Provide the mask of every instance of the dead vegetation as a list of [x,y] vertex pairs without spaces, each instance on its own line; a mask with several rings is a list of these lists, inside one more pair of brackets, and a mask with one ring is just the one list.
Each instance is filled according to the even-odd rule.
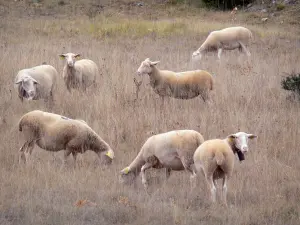
[[[243,56],[236,60],[236,52],[225,53],[221,65],[216,64],[213,55],[199,64],[192,64],[191,57],[193,50],[199,47],[210,30],[232,24],[215,13],[215,20],[200,16],[196,19],[180,18],[173,21],[133,20],[130,16],[124,21],[117,16],[111,18],[101,17],[91,21],[85,16],[69,21],[52,18],[20,19],[12,15],[1,21],[0,46],[0,97],[0,143],[0,179],[0,224],[62,224],[66,225],[93,224],[205,224],[221,224],[252,225],[256,224],[291,225],[299,224],[300,179],[299,138],[299,103],[286,101],[287,92],[282,90],[280,84],[283,72],[300,71],[299,58],[299,41],[295,38],[298,32],[292,25],[267,29],[260,25],[247,25],[237,18],[235,22],[254,30],[255,42],[250,47],[252,55],[250,66],[243,62]],[[70,95],[65,89],[61,76],[53,112],[73,118],[84,119],[103,139],[108,141],[115,150],[115,160],[109,168],[98,167],[95,155],[90,151],[81,156],[81,167],[74,170],[71,166],[60,170],[62,153],[51,153],[35,148],[32,166],[18,166],[18,150],[22,143],[17,127],[18,120],[26,112],[36,109],[47,110],[42,102],[20,103],[12,87],[14,76],[19,69],[47,62],[55,67],[61,75],[64,62],[57,55],[66,51],[75,51],[95,61],[99,66],[101,73],[97,90],[87,90],[87,96],[81,96],[77,91]],[[137,188],[122,186],[118,183],[118,172],[134,158],[149,135],[174,129],[194,129],[200,132],[206,139],[224,137],[239,130],[258,134],[258,140],[250,144],[250,152],[242,164],[237,161],[229,187],[228,196],[229,210],[219,206],[209,206],[208,194],[204,179],[199,179],[196,192],[190,192],[188,176],[185,172],[173,174],[165,183],[164,172],[150,171],[148,176],[153,176],[149,185],[150,195],[146,195],[141,183],[137,181]],[[160,108],[160,101],[148,84],[148,78],[143,78],[138,98],[135,102],[136,83],[141,81],[135,74],[140,62],[146,57],[163,59],[162,67],[178,71],[202,68],[212,73],[216,80],[213,107],[207,107],[200,99],[184,100],[169,99],[165,104],[165,108]],[[87,25],[95,23],[101,32],[99,36],[86,32]],[[160,28],[177,22],[181,24],[178,30],[166,31]],[[110,32],[115,35],[108,35],[102,31],[113,24]],[[143,33],[147,27],[155,31],[148,33]],[[127,22],[132,33],[126,31]]]

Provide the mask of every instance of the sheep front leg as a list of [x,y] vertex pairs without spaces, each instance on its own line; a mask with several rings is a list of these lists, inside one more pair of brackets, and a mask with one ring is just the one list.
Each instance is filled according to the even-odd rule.
[[150,162],[146,162],[142,167],[141,169],[142,183],[144,186],[145,190],[147,190],[148,185],[146,177],[145,170],[146,170],[152,167],[154,165]]
[[76,161],[77,157],[77,154],[79,153],[75,152],[72,152],[72,154],[74,161],[74,170],[76,167],[77,159]]
[[251,54],[244,44],[241,42],[239,42],[240,45],[243,50],[243,52],[247,54],[248,57],[252,56],[251,55]]
[[218,58],[219,62],[221,59],[221,55],[223,50],[221,49],[223,48],[218,48]]
[[64,151],[63,161],[63,165],[61,166],[65,167],[66,166],[67,158],[71,153],[72,151],[69,149],[68,149]]

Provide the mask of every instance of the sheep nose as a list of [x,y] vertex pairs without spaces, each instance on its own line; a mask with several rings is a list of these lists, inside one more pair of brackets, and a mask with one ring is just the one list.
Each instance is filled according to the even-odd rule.
[[242,150],[243,153],[248,152],[248,147],[247,146],[243,146],[241,150]]

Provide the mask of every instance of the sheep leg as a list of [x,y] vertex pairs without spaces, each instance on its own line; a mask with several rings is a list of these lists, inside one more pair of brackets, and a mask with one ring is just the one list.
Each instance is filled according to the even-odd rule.
[[172,168],[171,170],[171,168],[166,168],[166,180],[170,177],[171,173]]
[[63,164],[63,166],[65,166],[67,161],[67,157],[71,154],[72,151],[69,149],[68,149],[64,151]]
[[211,196],[211,200],[214,204],[216,201],[216,190],[215,181],[213,180],[213,176],[214,175],[210,174],[206,176],[207,183],[210,190]]
[[20,153],[19,158],[19,164],[22,162],[26,163],[25,152],[28,147],[29,142],[27,141],[26,141],[19,150]]
[[24,151],[25,155],[25,161],[28,162],[29,161],[29,157],[31,156],[35,143],[36,142],[33,141],[29,142],[26,150]]
[[240,46],[240,48],[244,49],[243,50],[247,55],[249,58],[251,55],[251,54],[244,44],[241,42],[239,42]]
[[218,48],[218,59],[221,60],[222,48]]
[[225,173],[223,180],[223,183],[222,192],[224,205],[227,207],[227,183],[228,177]]
[[146,177],[145,170],[146,170],[152,167],[153,165],[154,164],[150,162],[146,162],[142,167],[141,169],[142,183],[143,184],[145,189],[147,189],[148,185]]
[[74,161],[74,170],[76,167],[76,162],[77,164],[76,158],[77,160],[77,154],[79,153],[75,152],[72,152],[72,154]]

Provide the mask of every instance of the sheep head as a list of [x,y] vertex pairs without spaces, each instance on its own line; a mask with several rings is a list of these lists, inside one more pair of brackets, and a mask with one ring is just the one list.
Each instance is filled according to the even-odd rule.
[[137,71],[137,74],[140,75],[147,74],[151,74],[153,69],[153,66],[157,65],[159,62],[160,61],[155,61],[153,62],[149,60],[151,59],[147,58],[141,63],[141,64]]
[[120,171],[119,178],[119,182],[122,184],[131,184],[134,180],[136,176],[136,173],[134,171],[133,172],[129,166],[127,167],[126,167],[122,170]]
[[74,66],[76,59],[77,59],[82,55],[78,54],[70,53],[64,53],[66,54],[62,54],[58,55],[61,57],[59,58],[65,59],[68,66],[70,67],[74,67]]
[[228,135],[227,138],[228,141],[234,145],[235,151],[237,154],[240,160],[241,161],[245,159],[244,156],[244,154],[248,152],[249,148],[248,147],[248,140],[251,139],[257,138],[257,136],[253,134],[249,134],[244,132],[239,132],[237,133]]
[[14,83],[19,85],[19,91],[20,91],[19,95],[28,100],[32,100],[36,95],[36,86],[38,83],[36,80],[29,75],[25,75],[23,76]]

